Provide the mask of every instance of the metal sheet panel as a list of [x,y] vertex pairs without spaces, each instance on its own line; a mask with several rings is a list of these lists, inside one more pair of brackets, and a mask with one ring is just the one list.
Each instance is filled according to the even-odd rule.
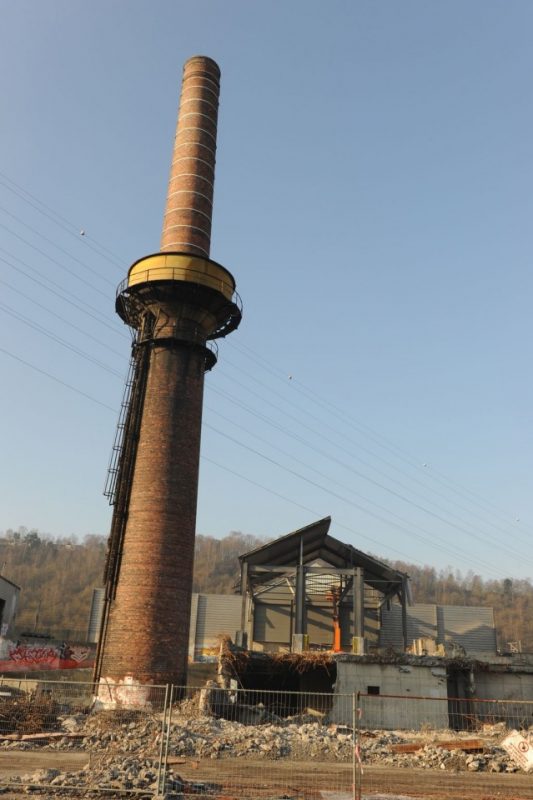
[[279,643],[287,646],[290,644],[291,628],[291,611],[290,607],[266,604],[264,603],[256,603],[254,611],[254,617],[253,640],[257,642],[270,643]]
[[[408,644],[412,644],[412,640],[424,637],[437,639],[437,606],[432,604],[416,604],[407,607],[407,634]],[[389,610],[383,608],[381,614],[381,627],[379,639],[379,647],[392,647],[403,651],[402,615],[401,605],[394,603]]]
[[496,637],[493,608],[487,607],[438,606],[438,642],[455,642],[462,646],[467,653],[484,652],[496,653]]
[[[201,660],[207,657],[211,658],[217,656],[220,644],[220,637],[228,634],[234,641],[236,631],[240,629],[241,617],[241,595],[215,595],[193,594],[191,608],[191,629],[194,625],[194,660]],[[189,655],[192,651],[190,635],[189,642]]]
[[[368,647],[377,647],[380,627],[379,616],[379,610],[375,607],[367,607],[366,592],[365,594],[365,605],[364,636]],[[344,650],[350,652],[352,647],[352,637],[354,636],[353,615],[353,607],[349,605],[342,605],[340,611],[340,616],[342,639],[342,646]]]
[[307,630],[310,646],[323,645],[331,647],[333,642],[333,627],[332,612],[331,608],[327,608],[307,605],[306,611],[307,617]]
[[240,628],[242,599],[240,595],[214,595],[199,594],[196,613],[196,638],[197,646],[206,640],[210,640],[224,634],[230,635],[233,639],[236,631]]
[[87,641],[90,643],[96,643],[98,640],[105,599],[105,588],[95,588],[93,592],[87,634]]

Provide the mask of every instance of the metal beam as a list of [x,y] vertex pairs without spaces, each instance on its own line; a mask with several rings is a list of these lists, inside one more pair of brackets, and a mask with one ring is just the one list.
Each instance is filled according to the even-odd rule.
[[241,594],[242,598],[241,607],[241,630],[245,632],[246,626],[246,614],[247,604],[248,582],[248,564],[245,562],[241,562]]
[[407,650],[408,644],[407,612],[406,605],[407,597],[407,593],[404,579],[401,592],[399,592],[399,596],[401,601],[402,617],[402,632],[403,636],[404,650]]
[[358,567],[353,570],[353,586],[354,584],[353,599],[354,627],[354,636],[360,638],[364,638],[364,572],[362,568]]
[[306,634],[305,596],[306,580],[306,574],[307,568],[302,564],[297,567],[296,574],[296,590],[295,629],[295,634]]

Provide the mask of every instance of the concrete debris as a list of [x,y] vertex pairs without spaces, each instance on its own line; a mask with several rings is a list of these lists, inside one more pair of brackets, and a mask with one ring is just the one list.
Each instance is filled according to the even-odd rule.
[[[274,760],[288,758],[297,761],[324,761],[351,762],[353,750],[352,731],[345,725],[332,724],[311,714],[280,718],[260,707],[252,709],[235,708],[235,720],[230,720],[205,713],[199,715],[198,705],[187,701],[175,709],[169,735],[169,761],[230,758]],[[156,790],[157,757],[161,741],[161,716],[124,711],[117,720],[117,713],[104,711],[87,715],[60,716],[61,737],[6,739],[0,745],[2,749],[84,750],[90,753],[90,762],[82,772],[68,774],[54,770],[43,770],[19,779],[21,783],[53,786],[58,789],[69,784],[106,786],[112,789]],[[395,767],[480,772],[516,772],[520,771],[499,744],[503,735],[499,728],[484,731],[476,743],[478,752],[468,752],[472,744],[472,733],[404,731],[362,731],[360,737],[362,763]],[[194,793],[193,788],[185,789],[179,776],[170,774],[170,788],[177,793]]]
[[[57,793],[70,794],[73,786],[78,789],[97,785],[100,791],[146,790],[152,795],[157,789],[157,761],[149,759],[129,758],[119,758],[115,755],[100,760],[96,769],[89,764],[83,770],[75,772],[64,772],[57,769],[43,769],[10,779],[13,784],[24,785],[29,792],[44,785],[53,789]],[[170,783],[176,783],[171,779]]]

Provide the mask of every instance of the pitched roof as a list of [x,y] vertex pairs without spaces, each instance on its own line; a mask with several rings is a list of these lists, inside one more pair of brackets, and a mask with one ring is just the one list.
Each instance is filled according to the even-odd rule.
[[[387,595],[393,595],[408,579],[408,575],[395,569],[367,554],[329,535],[331,516],[313,523],[239,556],[241,563],[247,562],[249,568],[256,566],[296,567],[300,562],[300,554],[305,565],[319,559],[336,568],[351,570],[357,567],[364,568],[364,582]],[[254,577],[254,583],[265,583],[272,579],[272,574],[265,572],[261,578]]]

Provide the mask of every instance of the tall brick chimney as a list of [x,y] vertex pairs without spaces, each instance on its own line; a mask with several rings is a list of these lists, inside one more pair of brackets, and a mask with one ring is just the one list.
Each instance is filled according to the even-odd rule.
[[106,569],[106,605],[97,655],[95,677],[113,683],[127,679],[150,684],[186,682],[198,481],[204,373],[216,364],[216,353],[207,344],[237,328],[241,319],[241,308],[232,274],[210,258],[210,244],[220,73],[215,61],[198,55],[186,61],[163,227],[160,252],[135,261],[117,294],[116,311],[134,331],[132,370],[113,471],[114,479],[110,496],[114,506]]

